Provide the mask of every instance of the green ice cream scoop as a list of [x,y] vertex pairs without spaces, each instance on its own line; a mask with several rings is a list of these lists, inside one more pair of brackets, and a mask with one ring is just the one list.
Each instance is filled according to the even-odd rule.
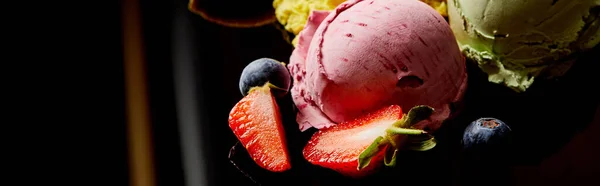
[[563,75],[575,60],[578,53],[583,52],[596,46],[600,41],[600,0],[457,0],[448,0],[448,11],[450,24],[462,51],[466,57],[478,63],[479,67],[489,75],[488,80],[495,83],[501,83],[519,92],[526,91],[536,77],[551,77]]

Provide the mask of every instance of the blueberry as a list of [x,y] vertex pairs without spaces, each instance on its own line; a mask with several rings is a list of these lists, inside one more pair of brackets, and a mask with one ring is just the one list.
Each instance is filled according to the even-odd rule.
[[503,145],[507,143],[508,141],[511,129],[502,121],[498,119],[494,118],[481,118],[474,121],[468,125],[464,132],[462,141],[464,149],[481,148],[495,148]]
[[[513,153],[510,149],[511,141],[511,128],[502,121],[495,118],[481,118],[474,121],[468,125],[464,132],[462,141],[463,145],[461,176],[461,185],[469,186],[482,185],[482,184],[490,186],[510,185],[511,167]],[[493,181],[489,180],[492,175]]]
[[281,96],[285,95],[288,91],[291,83],[291,77],[287,69],[284,64],[276,60],[268,58],[261,58],[253,61],[245,67],[240,78],[239,85],[240,90],[243,96],[247,96],[248,92],[252,87],[261,86],[268,82],[275,86],[276,86],[275,91],[277,96]]

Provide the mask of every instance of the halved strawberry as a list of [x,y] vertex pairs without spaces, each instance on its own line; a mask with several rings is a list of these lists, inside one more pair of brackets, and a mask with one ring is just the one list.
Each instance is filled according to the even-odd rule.
[[270,90],[271,85],[268,83],[264,86],[251,89],[249,94],[237,103],[231,111],[229,115],[229,126],[242,144],[247,150],[253,160],[261,167],[274,172],[281,172],[291,168],[290,160],[284,133],[284,129],[281,120],[281,116],[276,102]]
[[408,114],[403,114],[400,106],[392,105],[347,122],[344,122],[329,128],[322,129],[315,133],[303,150],[303,155],[310,163],[334,170],[346,176],[355,177],[362,177],[368,175],[381,165],[382,159],[387,166],[395,166],[396,153],[401,149],[418,150],[422,151],[431,149],[435,146],[435,142],[432,136],[428,135],[424,130],[415,129],[410,127],[419,121],[426,119],[432,114],[433,108],[426,106],[417,106],[411,109]]

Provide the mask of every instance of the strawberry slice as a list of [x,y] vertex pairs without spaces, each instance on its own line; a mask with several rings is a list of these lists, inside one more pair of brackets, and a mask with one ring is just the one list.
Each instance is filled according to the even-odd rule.
[[337,125],[327,128],[322,129],[315,133],[303,150],[303,155],[307,161],[313,164],[334,170],[343,175],[357,178],[369,175],[375,171],[380,165],[382,160],[386,166],[394,166],[396,161],[396,154],[400,148],[405,149],[423,151],[431,149],[435,146],[435,140],[423,130],[411,128],[411,126],[419,121],[426,119],[433,113],[433,108],[426,106],[417,106],[411,109],[408,114],[403,114],[400,106],[396,105],[392,105],[347,122],[343,122]]
[[276,102],[270,90],[271,85],[268,83],[262,87],[256,87],[250,90],[250,93],[241,100],[234,106],[229,115],[229,126],[242,144],[247,150],[253,160],[261,167],[273,172],[282,172],[291,168],[290,160],[285,139],[283,126],[281,120],[281,116]]

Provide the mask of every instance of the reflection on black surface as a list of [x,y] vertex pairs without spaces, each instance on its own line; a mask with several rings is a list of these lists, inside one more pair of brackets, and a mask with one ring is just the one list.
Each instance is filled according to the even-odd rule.
[[[598,59],[583,58],[565,77],[554,80],[539,80],[525,93],[517,93],[500,85],[487,82],[485,74],[481,73],[477,67],[469,64],[470,82],[465,98],[466,109],[455,119],[447,121],[435,135],[439,142],[433,150],[425,152],[405,152],[397,159],[402,160],[395,169],[387,169],[378,174],[362,180],[352,180],[343,178],[334,172],[310,165],[301,158],[301,149],[315,130],[310,130],[301,134],[296,130],[292,113],[283,114],[285,123],[293,125],[287,128],[289,134],[291,154],[295,155],[291,171],[286,174],[273,173],[263,170],[252,161],[240,144],[236,153],[231,160],[244,166],[239,166],[262,185],[279,185],[270,181],[283,175],[303,184],[317,183],[324,184],[362,185],[383,184],[391,180],[404,180],[402,184],[420,184],[424,183],[438,185],[479,185],[484,182],[488,185],[509,185],[511,181],[511,167],[536,165],[562,148],[571,138],[590,124],[598,106],[598,90],[593,86],[582,87],[577,81],[587,78],[598,65],[590,62]],[[465,127],[471,122],[481,117],[499,117],[513,128],[513,143],[506,152],[501,152],[487,159],[462,152],[460,141]],[[595,79],[586,79],[590,82],[599,82]],[[493,174],[494,181],[488,181]],[[301,135],[302,139],[293,136]]]
[[195,13],[214,23],[234,27],[252,27],[264,25],[270,23],[275,22],[275,11],[272,5],[274,1],[270,0],[255,0],[251,1],[245,0],[230,0],[226,1],[220,0],[189,0],[189,9]]
[[[351,180],[343,178],[335,172],[310,165],[301,157],[301,151],[314,129],[301,134],[297,128],[290,96],[277,100],[282,113],[292,160],[292,170],[286,173],[269,173],[257,167],[239,145],[232,159],[242,169],[263,185],[286,185],[291,183],[279,183],[278,180],[291,180],[298,185],[375,185],[375,182],[388,183],[392,180],[403,185],[421,184],[432,185],[466,185],[482,182],[475,178],[486,178],[471,175],[474,173],[488,173],[496,175],[494,183],[500,185],[524,181],[511,180],[513,167],[526,166],[535,166],[545,159],[555,154],[579,132],[585,129],[592,120],[599,102],[599,79],[594,70],[599,69],[599,56],[592,58],[590,54],[596,54],[600,52],[597,47],[579,61],[574,66],[564,77],[551,80],[537,79],[526,93],[517,93],[503,86],[487,82],[487,77],[472,62],[468,62],[469,83],[464,102],[464,110],[455,118],[446,122],[435,134],[439,144],[433,150],[425,152],[409,152],[401,153],[396,169],[385,169],[381,173],[362,180]],[[228,126],[227,119],[230,110],[242,97],[238,89],[238,81],[244,66],[255,59],[267,57],[279,60],[287,63],[292,50],[291,46],[281,37],[281,33],[271,25],[255,28],[242,29],[228,28],[207,22],[197,15],[187,12],[193,24],[192,30],[198,38],[190,38],[195,45],[196,64],[191,68],[195,71],[196,79],[202,86],[195,91],[202,101],[200,114],[204,119],[202,125],[206,131],[202,142],[210,145],[204,150],[209,172],[214,176],[213,185],[252,185],[252,181],[246,178],[230,163],[228,156],[231,146],[238,141]],[[490,166],[468,167],[468,160],[461,151],[460,142],[464,128],[472,121],[482,117],[493,117],[503,120],[512,128],[514,136],[512,149],[503,154],[506,158],[498,163],[493,161]]]
[[286,62],[291,52],[291,46],[282,39],[281,32],[270,25],[256,28],[244,29],[227,28],[207,22],[198,16],[192,15],[193,29],[197,36],[194,40],[198,61],[193,67],[197,75],[197,80],[203,87],[195,91],[204,101],[200,109],[204,112],[200,113],[205,119],[203,125],[206,131],[203,139],[204,143],[209,144],[205,150],[209,170],[214,176],[214,185],[242,185],[248,182],[229,162],[227,156],[231,147],[237,140],[228,125],[227,119],[230,111],[233,107],[242,97],[238,88],[238,82],[243,68],[252,61],[259,58],[267,57]]

